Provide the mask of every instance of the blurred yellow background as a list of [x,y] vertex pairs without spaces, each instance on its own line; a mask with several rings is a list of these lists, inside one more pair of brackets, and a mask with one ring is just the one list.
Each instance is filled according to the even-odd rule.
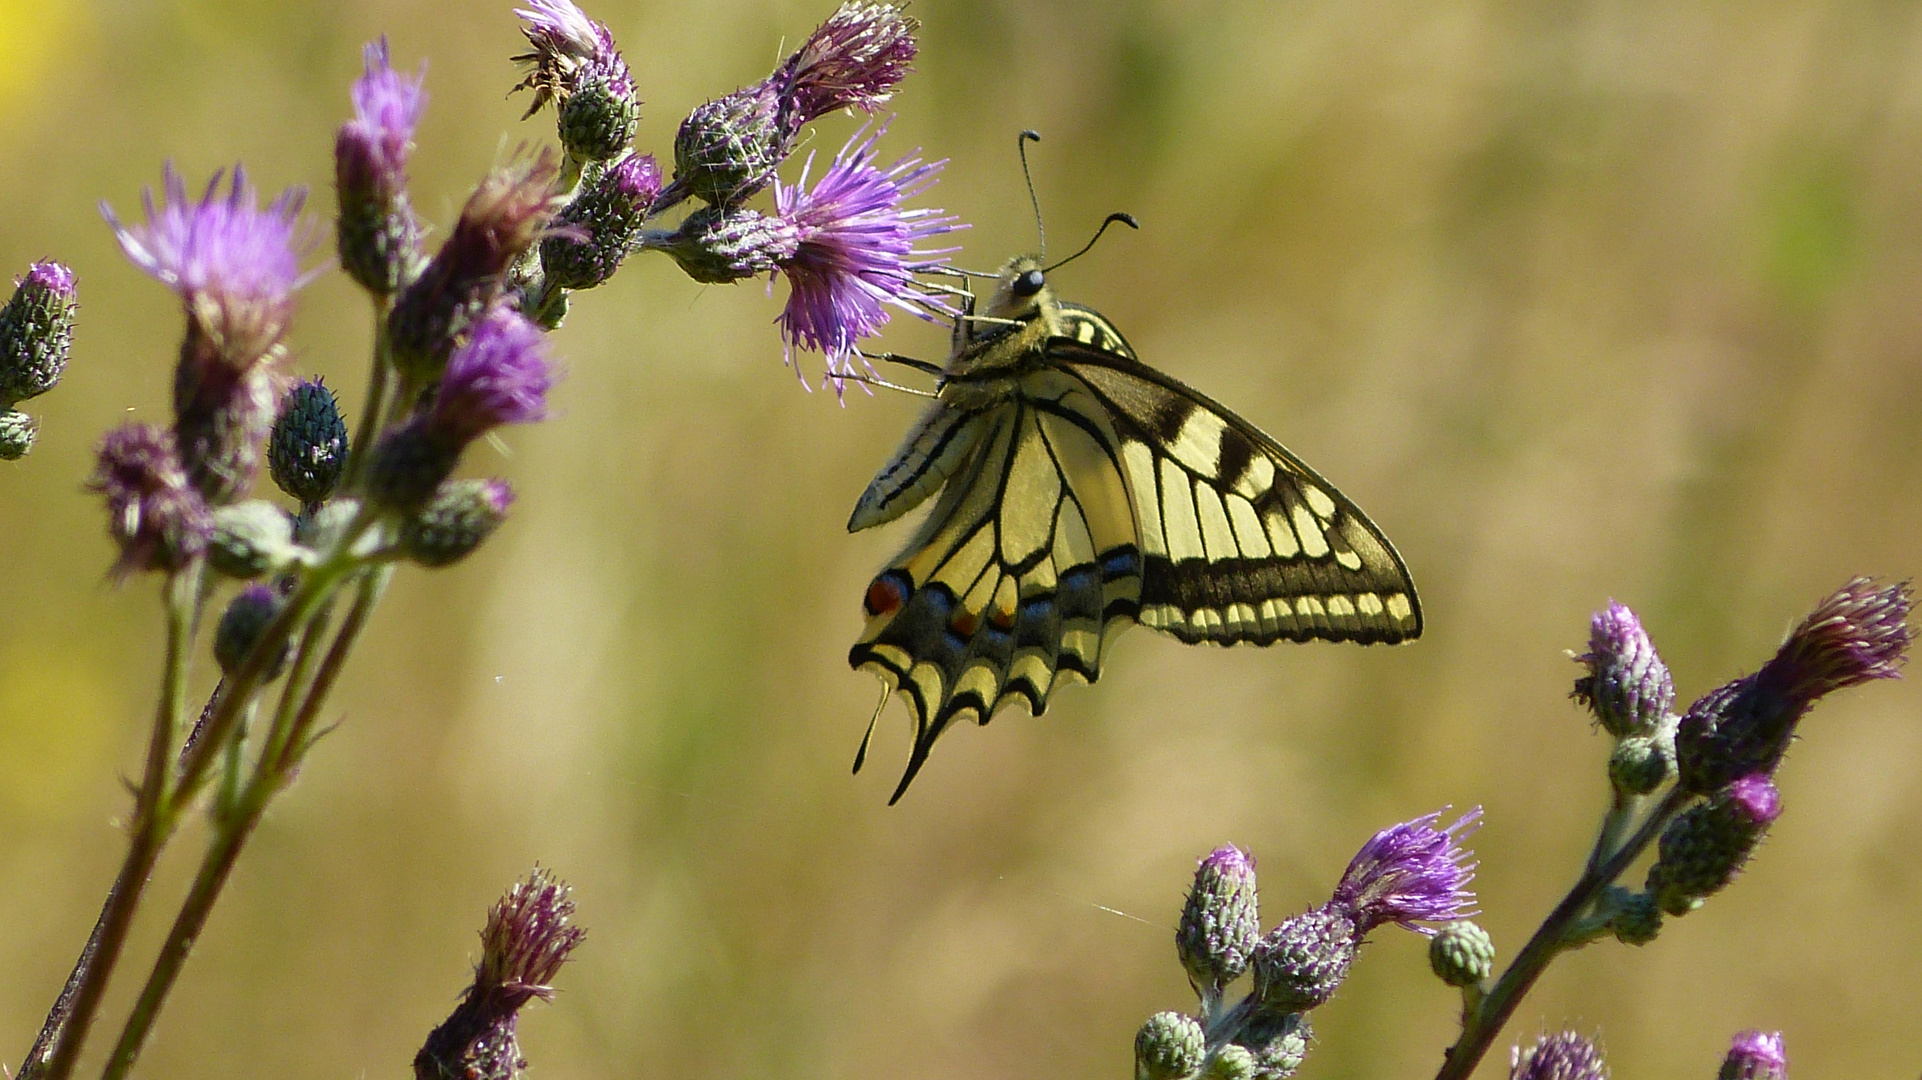
[[[775,290],[698,287],[656,257],[574,303],[555,418],[472,454],[469,470],[510,476],[522,496],[509,527],[464,566],[400,575],[333,704],[340,722],[244,856],[140,1068],[146,1077],[398,1077],[465,983],[485,907],[537,859],[573,883],[589,939],[521,1029],[537,1077],[1126,1077],[1135,1028],[1152,1011],[1192,1005],[1170,935],[1196,857],[1231,840],[1259,856],[1267,923],[1319,902],[1369,833],[1440,806],[1483,803],[1481,920],[1507,960],[1573,876],[1605,798],[1606,742],[1566,698],[1591,612],[1614,596],[1641,611],[1687,699],[1760,663],[1789,624],[1853,573],[1906,577],[1922,569],[1922,7],[1875,1],[921,2],[924,55],[882,149],[952,158],[930,200],[973,222],[961,263],[987,269],[1033,242],[1014,133],[1039,128],[1034,177],[1060,251],[1117,208],[1142,220],[1053,281],[1118,322],[1145,358],[1237,408],[1339,483],[1396,540],[1423,591],[1428,633],[1407,648],[1191,649],[1141,629],[1123,638],[1099,687],[1066,690],[1042,721],[1014,713],[949,735],[900,807],[885,806],[908,745],[899,705],[885,717],[868,772],[847,773],[878,688],[844,666],[864,585],[906,530],[846,536],[846,511],[921,404],[903,396],[805,394],[781,363]],[[64,2],[0,3],[0,270],[56,255],[79,271],[83,314],[65,384],[37,402],[39,448],[0,471],[0,1060],[17,1063],[93,919],[114,867],[159,659],[154,583],[112,588],[98,501],[82,491],[95,438],[126,418],[164,419],[178,317],[172,297],[120,258],[95,202],[132,212],[169,157],[194,181],[239,159],[268,191],[307,182],[329,209],[332,141],[364,41],[385,31],[403,69],[429,58],[430,103],[413,169],[416,205],[444,225],[485,167],[523,140],[552,141],[548,118],[517,124],[511,3]],[[1480,1075],[1505,1076],[1507,1044],[1568,1022],[1600,1034],[1619,1077],[1710,1077],[1735,1029],[1783,1029],[1798,1076],[1914,1076],[1922,989],[1922,695],[1913,681],[1853,691],[1817,709],[1781,776],[1787,813],[1738,885],[1640,951],[1607,942],[1556,964]],[[663,154],[688,107],[760,76],[831,8],[830,2],[617,3],[590,7],[619,37],[646,101],[640,146]],[[1458,1000],[1428,973],[1421,940],[1385,929],[1316,1025],[1306,1078],[1424,1077],[1453,1036]],[[293,334],[297,365],[359,401],[368,313],[336,274],[309,287]],[[943,332],[897,319],[888,346],[938,360]],[[155,887],[173,898],[200,838],[189,829]],[[832,150],[856,124],[838,115],[816,125],[815,146]],[[153,911],[135,940],[136,963],[164,921]]]

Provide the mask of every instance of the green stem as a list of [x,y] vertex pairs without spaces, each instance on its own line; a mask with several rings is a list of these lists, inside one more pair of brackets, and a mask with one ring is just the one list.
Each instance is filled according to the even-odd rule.
[[[323,634],[326,610],[317,611],[306,627],[302,646],[254,773],[228,813],[216,819],[216,831],[193,883],[103,1072],[103,1080],[122,1080],[134,1065],[154,1024],[241,852],[269,802],[296,770],[309,743],[306,737],[391,576],[392,567],[380,567],[362,577],[353,603],[324,658],[314,665],[317,649],[312,647]],[[304,675],[312,670],[311,684]]]
[[1555,956],[1569,946],[1566,934],[1606,886],[1614,882],[1693,796],[1673,788],[1625,842],[1586,871],[1543,922],[1466,1023],[1458,1042],[1446,1052],[1446,1060],[1435,1080],[1467,1080],[1521,1000]]
[[391,298],[376,296],[374,300],[374,336],[369,383],[358,429],[351,433],[351,449],[341,487],[343,491],[355,491],[368,459],[382,429],[382,420],[392,376],[391,344],[387,326],[392,304]]
[[175,745],[183,725],[193,632],[203,566],[197,561],[169,576],[166,586],[167,646],[161,687],[142,785],[137,795],[128,852],[90,938],[21,1070],[37,1080],[65,1080],[71,1073],[122,950],[145,887],[174,824],[174,801],[168,789]]

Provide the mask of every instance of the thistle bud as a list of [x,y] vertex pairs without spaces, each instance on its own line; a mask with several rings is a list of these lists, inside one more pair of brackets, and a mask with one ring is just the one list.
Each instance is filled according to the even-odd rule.
[[1672,677],[1632,610],[1612,601],[1607,609],[1593,615],[1589,652],[1575,658],[1587,667],[1589,673],[1576,681],[1571,697],[1591,708],[1599,724],[1616,738],[1654,733],[1662,724],[1674,700]]
[[0,406],[5,406],[43,394],[56,384],[67,366],[76,307],[75,279],[72,271],[58,262],[46,261],[33,264],[24,278],[19,279],[13,296],[0,310]]
[[513,1080],[527,1064],[520,1056],[516,1033],[519,1010],[534,999],[550,1000],[554,992],[550,984],[586,932],[572,923],[575,908],[567,885],[537,866],[525,882],[517,883],[493,908],[481,933],[483,949],[472,983],[449,1018],[431,1033],[413,1061],[416,1080]]
[[469,199],[448,238],[417,279],[400,293],[388,321],[396,368],[406,377],[423,384],[439,377],[456,342],[492,308],[514,263],[545,232],[554,211],[553,186],[559,168],[551,152],[544,149],[533,157],[517,159],[490,172]]
[[1461,920],[1442,926],[1430,941],[1429,957],[1432,970],[1446,984],[1457,987],[1476,986],[1491,975],[1495,952],[1493,943],[1486,931],[1471,921]]
[[594,60],[584,65],[558,110],[558,134],[562,147],[578,161],[603,161],[613,158],[626,149],[638,126],[639,104],[629,72],[616,53],[614,64]]
[[337,225],[337,242],[342,267],[352,279],[377,296],[387,297],[412,277],[419,261],[420,226],[408,200],[406,167],[413,148],[413,136],[426,102],[420,74],[408,79],[390,67],[387,42],[384,37],[364,48],[364,72],[351,89],[355,118],[341,127],[336,140],[336,172],[340,209]]
[[1257,1073],[1257,1063],[1254,1055],[1245,1047],[1230,1043],[1217,1048],[1209,1054],[1204,1062],[1201,1074],[1206,1080],[1255,1080]]
[[1757,672],[1720,687],[1695,702],[1681,718],[1676,736],[1680,785],[1691,793],[1707,795],[1743,776],[1775,770],[1792,739],[1800,720],[1816,701],[1833,692],[1874,680],[1896,677],[1906,657],[1911,634],[1906,622],[1913,592],[1907,582],[1879,588],[1867,578],[1855,578],[1827,599],[1795,628],[1773,658]]
[[1619,740],[1611,754],[1608,768],[1611,782],[1617,791],[1627,795],[1645,795],[1653,792],[1673,776],[1675,769],[1672,738],[1657,734],[1630,736]]
[[[286,601],[273,587],[253,583],[234,597],[220,619],[214,638],[214,655],[224,674],[231,676],[244,665],[260,640],[262,634],[279,614]],[[262,677],[267,682],[277,678],[284,668],[290,649],[284,642],[279,653],[268,665]]]
[[1182,1080],[1195,1074],[1202,1064],[1205,1048],[1205,1037],[1199,1023],[1191,1017],[1177,1012],[1161,1012],[1152,1017],[1139,1029],[1135,1042],[1136,1080]]
[[1253,857],[1231,845],[1218,848],[1200,861],[1176,933],[1177,953],[1193,985],[1206,999],[1211,995],[1218,998],[1221,989],[1241,976],[1247,969],[1250,955],[1260,938],[1255,867]]
[[1709,799],[1686,810],[1667,826],[1660,839],[1658,859],[1649,871],[1646,889],[1667,914],[1680,916],[1700,905],[1701,901],[1726,886],[1743,867],[1768,828],[1781,812],[1779,794],[1769,776],[1759,773],[1738,780]]
[[1607,1080],[1609,1072],[1600,1050],[1588,1039],[1572,1031],[1566,1031],[1553,1035],[1544,1035],[1526,1052],[1518,1046],[1512,1051],[1510,1080]]
[[782,128],[780,87],[771,79],[697,106],[681,123],[674,142],[675,187],[717,207],[739,203],[766,187],[792,148],[792,139]]
[[348,433],[334,394],[317,378],[296,383],[284,399],[270,434],[268,455],[271,477],[281,490],[306,505],[321,502],[331,495],[345,467],[348,450]]
[[673,233],[648,237],[647,245],[667,252],[693,280],[711,284],[728,284],[775,270],[798,252],[801,237],[794,224],[784,217],[766,215],[754,210],[711,207],[691,213]]
[[659,171],[651,155],[637,153],[603,169],[591,170],[578,195],[556,217],[556,231],[541,242],[542,265],[550,284],[570,289],[590,288],[610,278],[640,236],[641,227],[662,186]]
[[501,480],[461,480],[442,483],[427,503],[403,523],[399,538],[400,549],[412,560],[428,567],[443,567],[459,561],[477,549],[504,521],[513,499],[512,489]]
[[1249,1051],[1253,1060],[1255,1080],[1289,1080],[1301,1066],[1305,1060],[1313,1033],[1306,1014],[1297,1013],[1279,1014],[1261,1013],[1253,1017],[1236,1038],[1236,1042]]
[[88,486],[105,497],[109,532],[121,551],[114,570],[115,577],[151,569],[177,571],[205,552],[212,526],[210,513],[199,493],[192,487],[177,454],[172,434],[145,424],[130,424],[109,433],[99,445],[96,468]]
[[1659,935],[1663,922],[1663,914],[1655,896],[1647,892],[1633,892],[1621,886],[1610,886],[1607,891],[1608,905],[1614,910],[1608,925],[1619,942],[1633,946],[1641,946],[1653,941]]
[[1254,977],[1253,998],[1263,1014],[1304,1013],[1327,1002],[1346,976],[1356,956],[1363,934],[1353,914],[1338,904],[1328,904],[1282,922],[1259,942],[1252,954]]
[[1719,1071],[1717,1080],[1787,1080],[1788,1068],[1784,1042],[1780,1032],[1770,1033],[1752,1030],[1739,1033],[1732,1039],[1731,1047]]
[[37,433],[37,422],[25,413],[11,409],[0,409],[0,460],[17,460],[29,452],[34,444]]
[[293,543],[294,522],[283,509],[263,500],[248,501],[218,508],[213,513],[207,560],[216,571],[234,578],[249,579],[288,569],[300,561],[302,550]]

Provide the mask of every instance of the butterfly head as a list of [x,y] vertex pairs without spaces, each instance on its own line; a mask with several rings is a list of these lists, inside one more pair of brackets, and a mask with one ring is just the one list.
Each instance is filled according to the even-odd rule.
[[997,289],[983,314],[992,319],[1009,320],[1026,324],[1037,321],[1048,325],[1043,334],[1059,332],[1058,302],[1038,258],[1024,255],[1011,259],[1001,270]]

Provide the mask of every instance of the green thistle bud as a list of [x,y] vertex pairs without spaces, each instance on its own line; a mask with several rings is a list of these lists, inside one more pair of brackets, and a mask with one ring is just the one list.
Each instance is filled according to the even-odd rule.
[[712,284],[728,284],[774,270],[784,261],[792,258],[800,246],[797,228],[784,218],[766,215],[752,210],[711,207],[690,214],[673,233],[648,236],[646,245],[665,251],[696,281]]
[[623,64],[614,69],[591,63],[581,68],[577,83],[558,107],[558,132],[563,148],[577,160],[600,161],[615,157],[626,148],[636,132],[639,116],[639,102],[635,99],[633,84]]
[[459,561],[476,549],[502,524],[513,499],[512,489],[501,480],[460,480],[443,482],[426,505],[403,523],[399,541],[401,550],[413,561],[429,567],[443,567]]
[[1260,1015],[1242,1031],[1235,1041],[1249,1050],[1254,1062],[1256,1080],[1289,1080],[1305,1061],[1313,1032],[1305,1013]]
[[662,181],[652,156],[638,153],[605,167],[590,168],[576,196],[556,217],[557,229],[540,243],[541,262],[549,283],[573,290],[592,287],[610,278],[641,234],[641,226],[659,194]]
[[1135,1043],[1136,1080],[1180,1080],[1194,1075],[1200,1069],[1205,1049],[1205,1037],[1199,1022],[1187,1015],[1172,1011],[1155,1014],[1140,1028]]
[[738,202],[765,188],[793,146],[780,121],[781,101],[777,80],[771,79],[696,107],[679,127],[674,144],[676,186],[715,206]]
[[1471,921],[1461,920],[1442,926],[1430,940],[1429,957],[1432,970],[1446,984],[1456,987],[1476,986],[1491,975],[1495,952],[1493,943],[1486,931]]
[[1640,946],[1656,939],[1662,927],[1663,914],[1654,896],[1646,892],[1631,892],[1622,886],[1610,886],[1606,893],[1606,904],[1614,909],[1609,924],[1618,940],[1627,945]]
[[7,405],[43,394],[57,384],[67,365],[76,308],[74,274],[56,261],[34,263],[25,277],[19,280],[14,295],[0,310],[0,404]]
[[24,413],[10,409],[0,410],[0,460],[17,460],[30,451],[37,435],[37,421]]
[[1648,873],[1646,889],[1669,915],[1682,916],[1734,879],[1781,810],[1779,794],[1768,775],[1759,773],[1740,779],[1684,812],[1668,825],[1660,838],[1658,859]]
[[[266,629],[284,606],[285,600],[271,586],[256,584],[243,589],[231,602],[222,616],[215,633],[214,650],[215,657],[224,674],[232,675],[245,663]],[[263,677],[268,680],[277,678],[284,667],[289,651],[284,643],[280,653],[271,663]]]
[[1209,1055],[1203,1067],[1202,1074],[1207,1080],[1254,1080],[1257,1072],[1257,1064],[1254,1055],[1245,1047],[1234,1044],[1228,1044],[1218,1048]]
[[1221,989],[1245,973],[1251,954],[1260,938],[1254,858],[1232,845],[1225,845],[1201,859],[1176,932],[1177,953],[1193,985],[1205,1000],[1219,997]]
[[1671,732],[1649,736],[1632,736],[1621,739],[1612,752],[1608,768],[1611,782],[1618,791],[1630,795],[1647,795],[1675,776],[1675,760]]
[[321,503],[333,492],[346,463],[349,435],[334,394],[318,378],[297,383],[287,394],[271,432],[268,454],[271,475],[278,488],[305,504]]
[[300,562],[303,552],[293,541],[294,525],[292,518],[282,509],[264,500],[250,500],[245,502],[216,508],[213,513],[213,527],[207,550],[208,562],[219,572],[234,578],[247,579],[285,570]]

